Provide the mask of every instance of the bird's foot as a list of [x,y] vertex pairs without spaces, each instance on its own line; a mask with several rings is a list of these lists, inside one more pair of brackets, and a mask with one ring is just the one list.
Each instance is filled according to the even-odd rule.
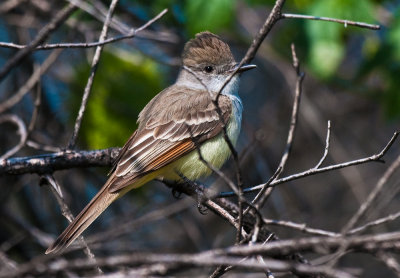
[[173,187],[171,191],[172,194],[175,199],[181,199],[182,197],[182,191],[181,191],[175,187]]

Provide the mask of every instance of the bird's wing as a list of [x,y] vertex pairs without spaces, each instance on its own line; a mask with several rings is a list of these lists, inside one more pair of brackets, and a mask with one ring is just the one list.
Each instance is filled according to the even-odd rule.
[[[232,112],[232,103],[228,96],[221,95],[218,100],[219,113],[207,91],[191,91],[185,90],[181,90],[167,91],[160,94],[156,103],[150,102],[141,114],[139,119],[140,123],[138,130],[128,141],[123,148],[122,153],[118,160],[109,185],[110,192],[116,192],[131,184],[137,179],[148,173],[159,169],[178,159],[196,148],[196,144],[199,144],[210,138],[214,137],[222,131],[224,125],[220,119],[219,112],[222,116],[225,125],[229,119]],[[168,98],[168,102],[163,101],[164,98]],[[165,107],[166,103],[172,103],[167,107]]]

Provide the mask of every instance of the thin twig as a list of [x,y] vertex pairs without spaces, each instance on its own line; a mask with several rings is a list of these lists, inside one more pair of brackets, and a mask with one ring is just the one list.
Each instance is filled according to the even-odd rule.
[[323,155],[320,160],[314,168],[318,169],[322,164],[326,158],[328,154],[329,150],[330,142],[331,124],[330,120],[328,120],[327,129],[326,140],[325,147]]
[[144,227],[146,224],[171,217],[191,207],[194,202],[188,198],[187,199],[183,199],[168,205],[165,205],[158,209],[153,210],[145,214],[138,218],[132,218],[128,221],[120,222],[115,222],[115,225],[112,225],[111,228],[103,232],[94,235],[87,238],[88,243],[92,244],[106,240],[114,239],[123,235],[131,233],[135,228],[140,227]]
[[268,198],[272,194],[273,188],[268,186],[275,180],[277,180],[284,169],[290,154],[292,147],[296,129],[298,119],[299,109],[302,91],[302,83],[304,79],[304,73],[300,69],[300,63],[295,50],[295,46],[292,42],[291,46],[291,50],[293,62],[293,67],[296,73],[296,84],[291,117],[289,129],[287,139],[286,146],[280,162],[276,172],[277,173],[272,182],[264,184],[265,185],[256,196],[252,202],[258,209],[263,206]]
[[[200,160],[210,169],[224,179],[238,197],[239,212],[238,217],[238,227],[236,235],[236,243],[239,243],[241,239],[243,208],[243,185],[241,176],[240,172],[238,156],[237,152],[232,142],[227,134],[226,123],[221,110],[219,106],[219,97],[222,91],[224,86],[220,89],[215,98],[214,96],[207,86],[197,75],[193,70],[183,65],[183,69],[187,71],[193,75],[200,83],[209,94],[211,98],[220,121],[223,129],[222,133],[225,141],[228,146],[233,157],[234,158],[236,174],[238,186],[236,187],[234,183],[224,174],[218,169],[212,165],[202,157],[199,146],[196,146],[199,156]],[[228,78],[233,76],[232,73]],[[196,141],[194,140],[194,141],[196,145]]]
[[[89,77],[86,84],[79,111],[76,119],[74,128],[73,133],[70,139],[68,144],[67,149],[73,149],[76,143],[76,141],[80,128],[84,113],[86,109],[87,103],[92,87],[95,74],[96,73],[101,54],[104,46],[102,45],[96,47],[96,50],[93,58]],[[119,0],[112,0],[110,7],[99,38],[99,42],[103,42],[106,39],[110,22],[116,6]]]
[[[388,180],[393,174],[400,166],[400,154],[396,159],[390,166],[379,180],[375,187],[364,202],[361,205],[358,210],[342,229],[341,231],[342,235],[348,234],[348,231],[355,226],[365,214],[372,205],[375,200],[384,187]],[[338,260],[344,253],[347,248],[346,241],[335,253],[332,260],[328,263],[328,267],[332,267],[336,264]]]
[[266,219],[264,217],[263,222],[267,225],[279,226],[294,229],[302,232],[305,233],[313,235],[325,236],[332,237],[336,237],[340,236],[340,233],[337,233],[320,229],[311,228],[306,225],[307,224],[301,223],[297,223],[290,221]]
[[268,34],[277,21],[281,20],[281,11],[285,2],[285,0],[277,0],[268,17],[256,36],[253,40],[252,44],[251,45],[247,51],[240,64],[242,65],[248,63],[250,63],[254,58],[258,50],[265,38]]
[[[230,179],[221,171],[215,167],[210,163],[204,159],[201,152],[200,147],[197,142],[195,138],[191,135],[193,141],[196,147],[197,152],[199,156],[200,161],[202,161],[209,169],[215,173],[220,177],[228,184],[232,191],[234,191],[239,197],[239,190],[231,179]],[[211,97],[213,97],[213,96],[207,85],[201,80],[193,70],[186,66],[181,67],[187,71],[195,77],[197,81],[201,84]],[[225,128],[226,124],[221,111],[217,102],[214,106],[220,111],[221,115],[219,119]],[[189,132],[191,132],[190,129]]]
[[375,30],[379,30],[381,25],[369,24],[362,22],[358,22],[349,20],[345,20],[333,18],[325,17],[314,16],[295,14],[283,13],[281,16],[282,20],[283,19],[291,18],[298,19],[317,20],[322,21],[336,22],[337,23],[344,24],[345,29],[348,25],[364,28]]
[[[85,43],[65,43],[45,44],[37,46],[34,50],[46,50],[62,48],[90,48],[94,47],[101,46],[123,40],[132,38],[136,36],[141,31],[162,17],[169,10],[165,9],[163,11],[140,27],[136,29],[132,30],[126,35],[118,36],[101,41]],[[26,45],[21,45],[12,43],[0,42],[0,47],[19,49],[22,49],[26,47]]]
[[202,162],[210,169],[221,178],[225,181],[226,185],[227,183],[233,192],[234,191],[239,197],[239,195],[238,189],[232,180],[224,174],[221,170],[217,168],[213,165],[204,159],[204,158],[201,152],[200,146],[196,143],[196,149],[199,156],[199,160]]
[[[380,152],[375,154],[368,157],[363,158],[342,163],[330,165],[328,166],[316,169],[314,168],[295,174],[282,178],[276,180],[270,183],[270,187],[276,186],[280,184],[285,183],[289,181],[296,180],[305,177],[325,172],[357,165],[366,163],[371,162],[382,162],[381,158],[386,154],[397,138],[400,132],[395,132],[392,137],[386,145]],[[255,186],[244,189],[244,193],[248,193],[256,191],[264,187],[265,184],[261,184]],[[219,194],[219,197],[230,197],[236,195],[232,192],[223,192]]]
[[[108,10],[108,8],[104,5],[102,9],[100,11],[99,6],[100,5],[96,5],[96,1],[91,1],[90,3],[86,1],[74,0],[67,0],[68,2],[77,6],[80,10],[84,11],[88,14],[90,15],[99,22],[103,24],[104,24],[105,21],[107,16]],[[126,34],[127,33],[132,29],[128,27],[128,26],[116,19],[116,16],[114,16],[111,21],[109,26],[115,30],[116,30],[122,34]]]
[[386,264],[387,267],[392,270],[394,274],[396,274],[397,277],[400,277],[400,265],[397,261],[395,257],[390,254],[382,252],[377,252],[376,257]]
[[[277,0],[274,6],[262,27],[260,28],[259,32],[253,41],[245,55],[235,70],[227,77],[219,90],[215,99],[213,102],[220,119],[223,124],[223,135],[226,142],[232,154],[234,160],[235,170],[236,175],[238,184],[238,193],[239,214],[238,218],[239,222],[239,227],[241,227],[243,214],[243,205],[242,201],[243,197],[243,184],[241,175],[240,170],[239,161],[237,152],[227,134],[226,125],[224,122],[221,110],[218,105],[219,98],[227,84],[230,82],[234,75],[238,72],[239,68],[245,64],[250,62],[254,57],[263,40],[264,40],[274,24],[280,19],[281,11],[285,0]],[[236,242],[240,242],[240,230],[239,228],[236,239]]]
[[16,66],[40,44],[47,39],[47,37],[61,25],[77,8],[75,5],[69,4],[55,15],[53,19],[45,26],[40,30],[34,40],[30,43],[24,48],[17,52],[12,58],[8,60],[5,64],[0,70],[0,81],[3,80],[6,75],[10,72],[12,68]]
[[17,115],[11,114],[5,114],[0,116],[0,124],[1,124],[5,122],[10,122],[16,125],[18,129],[17,132],[19,134],[20,138],[18,144],[1,156],[0,157],[0,164],[5,163],[6,159],[18,152],[23,146],[25,144],[28,133],[25,125],[21,118],[20,119]]
[[8,11],[13,9],[19,5],[26,0],[6,0],[8,1],[4,1],[0,6],[0,14],[3,13],[7,13]]
[[34,104],[34,108],[31,119],[28,129],[27,130],[25,125],[21,119],[15,115],[4,115],[0,117],[0,124],[6,120],[13,122],[18,126],[18,132],[20,135],[20,140],[18,144],[10,150],[0,157],[0,161],[4,161],[16,153],[22,148],[23,148],[26,143],[28,138],[34,127],[36,120],[40,104],[41,92],[40,86],[38,86],[38,88]]
[[[97,258],[97,263],[101,266],[110,267],[114,267],[127,264],[131,265],[135,265],[157,263],[163,263],[184,266],[198,267],[222,265],[231,265],[243,269],[265,271],[269,270],[282,272],[283,271],[294,271],[300,274],[319,274],[321,273],[330,277],[341,278],[349,278],[354,276],[338,269],[333,269],[327,270],[320,266],[314,266],[296,263],[292,263],[287,261],[270,259],[265,259],[261,262],[250,258],[246,260],[239,256],[224,255],[225,252],[230,252],[230,248],[206,251],[195,254],[164,254],[136,253],[124,254],[116,256],[110,256],[102,258]],[[43,264],[29,265],[29,268],[24,265],[20,266],[17,271],[1,273],[0,277],[16,277],[26,273],[33,274],[50,275],[65,271],[66,269],[71,270],[87,269],[96,265],[89,260],[78,259],[72,260],[64,260],[59,260],[47,265]],[[241,250],[243,246],[239,246],[242,247],[234,250]],[[248,255],[253,255],[250,250]],[[258,246],[251,246],[251,248],[258,247]]]
[[377,219],[373,221],[367,223],[359,227],[353,229],[346,233],[346,234],[350,235],[354,234],[359,233],[371,227],[384,224],[395,220],[400,217],[400,212],[397,213],[388,215],[388,216]]
[[[218,106],[218,101],[224,89],[238,71],[245,63],[249,63],[254,57],[259,47],[273,26],[279,19],[285,0],[277,0],[274,5],[270,13],[265,22],[254,39],[248,50],[235,70],[226,79],[219,90],[214,102],[215,107],[220,119],[223,119],[222,113]],[[243,211],[243,184],[239,161],[238,154],[231,141],[227,133],[226,126],[224,123],[223,130],[223,135],[226,142],[233,156],[239,192],[238,196],[239,214],[238,218],[239,220],[239,227],[243,226],[242,225]],[[240,229],[239,230],[236,237],[236,243],[240,242],[240,234],[241,236]]]
[[41,94],[42,90],[40,80],[37,85],[36,94],[34,102],[34,109],[32,113],[31,119],[28,128],[28,134],[27,138],[29,137],[30,133],[34,130],[36,123],[37,118],[39,113],[39,109],[41,104]]
[[[62,215],[71,223],[74,219],[74,217],[68,206],[65,201],[62,194],[61,188],[55,179],[52,175],[47,174],[47,175],[42,176],[41,184],[45,182],[49,185],[52,192],[56,198],[57,201],[61,209]],[[98,274],[102,274],[103,272],[96,262],[96,258],[84,239],[85,238],[81,235],[79,239],[84,247],[84,252],[89,260],[90,261],[94,262],[94,265],[98,273]]]
[[35,141],[31,140],[28,139],[26,143],[27,146],[37,150],[40,150],[50,152],[56,152],[54,153],[61,152],[62,150],[62,148],[48,145],[46,144],[42,144]]
[[396,159],[390,166],[379,180],[375,187],[366,200],[361,205],[359,209],[342,229],[342,233],[347,233],[347,231],[351,229],[365,214],[365,213],[382,190],[387,181],[400,166],[400,154]]

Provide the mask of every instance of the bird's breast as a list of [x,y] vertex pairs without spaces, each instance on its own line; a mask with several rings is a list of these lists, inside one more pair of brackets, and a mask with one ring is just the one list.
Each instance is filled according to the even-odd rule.
[[[196,180],[204,176],[208,176],[212,173],[211,169],[204,163],[200,160],[198,151],[194,150],[176,161],[170,165],[166,167],[165,171],[163,171],[163,177],[168,180],[180,180],[178,173],[180,173],[190,180]],[[223,130],[220,134],[202,143],[200,147],[200,153],[205,160],[216,168],[220,168],[229,157],[231,155],[231,151],[224,137]],[[232,113],[226,127],[227,134],[231,142],[235,147],[240,131],[241,122],[242,116],[242,104],[240,99],[238,96],[230,95],[229,96],[232,101]]]

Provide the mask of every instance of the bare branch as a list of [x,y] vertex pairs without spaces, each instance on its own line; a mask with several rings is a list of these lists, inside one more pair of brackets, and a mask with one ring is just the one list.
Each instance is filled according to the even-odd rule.
[[366,223],[366,224],[359,227],[353,229],[346,233],[349,234],[349,235],[359,233],[371,227],[384,224],[395,220],[400,217],[400,212],[397,213],[388,215],[388,216],[380,218],[376,220]]
[[333,18],[325,17],[314,16],[295,14],[283,13],[281,16],[282,19],[294,18],[295,19],[302,19],[313,20],[326,21],[339,23],[344,25],[345,28],[349,25],[364,28],[375,30],[379,30],[381,28],[380,25],[370,24],[369,24],[362,22],[357,22],[349,20],[345,20]]
[[322,164],[326,158],[328,154],[329,150],[330,140],[331,127],[331,123],[329,119],[327,127],[326,142],[324,151],[323,155],[320,160],[314,168],[318,169]]
[[34,149],[39,150],[40,150],[48,152],[61,152],[62,150],[62,148],[48,145],[44,144],[41,144],[32,140],[27,140],[26,145]]
[[269,15],[267,19],[263,25],[260,29],[246,53],[240,64],[242,65],[248,63],[250,63],[254,58],[261,44],[272,28],[279,19],[281,19],[281,11],[285,2],[285,0],[277,0]]
[[365,214],[365,213],[382,190],[387,181],[400,166],[400,154],[396,159],[390,166],[384,174],[379,180],[377,184],[373,190],[365,201],[360,207],[359,209],[349,221],[342,229],[342,233],[345,233],[353,227]]
[[285,150],[283,154],[275,175],[274,179],[270,183],[266,183],[265,185],[255,197],[252,203],[258,208],[262,207],[265,203],[265,202],[272,193],[274,187],[269,187],[270,184],[278,178],[283,171],[289,157],[291,151],[296,129],[300,103],[302,91],[302,83],[304,79],[304,73],[300,71],[300,65],[295,49],[295,45],[291,43],[291,49],[293,62],[293,66],[297,75],[295,93],[293,102],[292,111],[289,129]]
[[[382,162],[381,158],[386,154],[397,138],[400,132],[395,132],[392,137],[386,145],[380,152],[375,154],[368,157],[363,158],[342,163],[331,165],[324,167],[316,169],[314,168],[295,174],[282,178],[276,180],[270,183],[270,187],[276,186],[283,183],[301,178],[308,176],[314,175],[325,172],[357,165],[366,163],[371,162]],[[261,184],[256,186],[244,189],[244,193],[253,192],[263,188],[265,184]],[[234,195],[233,192],[222,192],[218,197],[229,197]]]
[[[230,253],[230,248],[226,249],[220,249],[203,252],[196,254],[162,254],[140,253],[134,253],[116,256],[110,256],[102,258],[97,258],[97,263],[101,266],[107,266],[130,265],[160,263],[179,265],[200,266],[232,265],[243,269],[247,269],[265,271],[269,270],[282,272],[283,271],[294,271],[300,274],[324,274],[330,277],[345,278],[355,277],[346,272],[336,269],[328,270],[319,266],[314,266],[271,259],[265,259],[261,262],[250,258],[246,259],[234,256],[224,255],[224,253]],[[86,269],[95,266],[93,262],[81,259],[71,260],[62,259],[46,265],[42,264],[32,265],[28,269],[23,265],[19,267],[18,271],[1,273],[0,277],[13,277],[20,276],[25,273],[49,274],[55,274],[66,269],[71,270]],[[242,250],[241,246],[234,250]],[[250,250],[249,254],[252,255]]]
[[332,237],[337,237],[341,235],[338,233],[333,232],[320,229],[311,228],[309,227],[304,223],[301,224],[290,221],[277,220],[267,219],[264,218],[263,221],[266,225],[273,225],[294,229],[308,234]]
[[[99,46],[97,46],[92,62],[90,74],[86,85],[84,91],[80,108],[76,119],[74,128],[73,133],[69,141],[67,148],[69,149],[73,149],[76,143],[76,141],[80,128],[84,113],[86,109],[87,102],[92,88],[94,78],[103,48],[103,44]],[[113,0],[110,5],[108,13],[105,21],[99,38],[99,42],[103,42],[107,37],[108,29],[111,19],[116,6],[119,0]]]
[[133,218],[126,222],[115,225],[106,231],[98,233],[94,235],[87,238],[88,243],[92,244],[106,240],[114,239],[122,235],[126,234],[131,233],[133,229],[143,226],[149,223],[167,218],[177,214],[193,206],[193,202],[190,198],[186,198],[172,203],[168,205],[152,211],[138,218]]
[[[136,36],[141,31],[145,29],[159,19],[168,12],[168,9],[165,9],[156,16],[148,21],[143,25],[139,28],[130,30],[128,34],[107,39],[101,41],[85,43],[65,43],[45,44],[37,46],[34,50],[47,50],[59,48],[90,48],[94,47],[101,46],[123,40],[132,38]],[[26,47],[26,45],[21,45],[12,43],[0,42],[0,47],[22,49]]]
[[[341,232],[343,236],[353,227],[357,224],[371,206],[376,199],[379,193],[381,192],[388,180],[393,174],[400,166],[400,154],[396,159],[390,166],[379,180],[377,184],[366,200],[360,205],[359,209],[342,229]],[[347,248],[347,242],[344,242],[342,246],[336,252],[334,257],[329,263],[330,267],[334,266],[338,260],[344,253]]]
[[[62,213],[62,214],[70,223],[73,221],[74,217],[67,204],[66,203],[62,194],[61,188],[52,175],[47,174],[43,176],[42,175],[41,184],[45,183],[49,184],[50,188],[56,199],[61,209]],[[90,261],[92,261],[95,265],[95,270],[96,268],[98,274],[102,274],[103,272],[97,264],[96,261],[95,257],[91,250],[85,241],[83,236],[81,235],[79,239],[81,243],[84,247],[84,252],[89,260]]]
[[107,149],[88,151],[64,151],[56,153],[27,157],[13,158],[4,160],[0,160],[0,175],[18,175],[28,173],[44,174],[51,173],[58,170],[68,169],[80,167],[79,168],[102,166],[111,166],[114,160],[119,155],[120,148],[111,148]]
[[[206,161],[201,154],[199,146],[196,147],[199,155],[200,160],[210,169],[214,172],[218,174],[231,188],[235,192],[238,197],[239,210],[238,223],[238,227],[236,237],[236,243],[239,243],[241,239],[243,208],[243,201],[245,201],[243,195],[243,185],[240,170],[238,156],[237,152],[234,146],[227,133],[226,123],[221,110],[219,106],[219,97],[224,87],[227,83],[223,85],[217,94],[215,99],[211,92],[208,88],[206,84],[198,77],[194,71],[184,65],[182,69],[186,70],[193,75],[210,95],[212,98],[215,109],[218,115],[220,121],[223,127],[223,133],[224,139],[229,148],[234,159],[238,187],[218,169]],[[234,73],[227,78],[228,79],[232,78]]]
[[382,252],[378,252],[376,255],[377,259],[378,258],[387,265],[388,268],[392,270],[394,274],[396,274],[397,277],[400,277],[400,265],[397,261],[395,257],[389,254]]
[[28,134],[24,122],[17,116],[13,114],[6,114],[1,116],[0,117],[0,124],[4,123],[5,122],[11,122],[15,124],[18,128],[18,129],[17,133],[20,135],[20,139],[18,144],[1,156],[0,157],[0,163],[3,164],[6,160],[9,157],[13,155],[20,150],[23,146],[26,140]]
[[0,14],[2,13],[6,13],[10,10],[11,10],[16,7],[20,4],[26,0],[6,0],[8,1],[4,1],[0,6]]

